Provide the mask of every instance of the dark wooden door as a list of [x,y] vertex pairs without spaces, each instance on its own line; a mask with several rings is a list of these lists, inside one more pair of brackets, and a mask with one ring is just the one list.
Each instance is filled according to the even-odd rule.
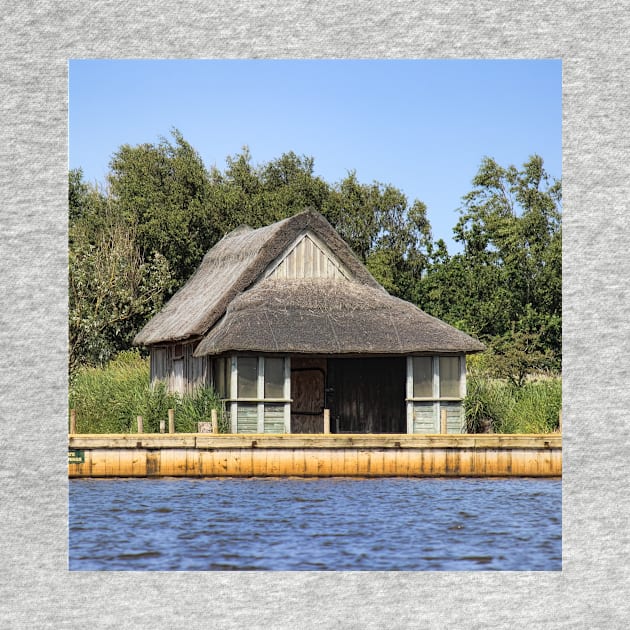
[[332,359],[328,360],[327,401],[331,411],[331,431],[350,433],[406,433],[405,393],[406,373],[406,359],[402,358]]
[[291,375],[291,433],[323,433],[323,412],[325,404],[325,360],[322,360],[324,368],[316,364],[303,367],[292,368]]

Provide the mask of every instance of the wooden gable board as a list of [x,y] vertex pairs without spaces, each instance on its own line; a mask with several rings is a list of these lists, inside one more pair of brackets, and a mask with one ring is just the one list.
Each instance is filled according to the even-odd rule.
[[281,279],[286,278],[292,279],[305,278],[351,279],[352,275],[346,267],[312,231],[308,230],[299,235],[293,243],[274,261],[270,264],[263,278]]

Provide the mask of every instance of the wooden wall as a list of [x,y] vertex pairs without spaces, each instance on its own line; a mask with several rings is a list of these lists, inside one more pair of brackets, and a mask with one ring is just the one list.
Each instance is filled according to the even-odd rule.
[[165,382],[169,391],[183,393],[190,392],[197,386],[211,385],[211,361],[209,357],[196,358],[192,356],[195,347],[198,342],[175,344],[159,347],[150,347],[150,378],[152,384],[158,381]]
[[465,422],[463,406],[462,402],[451,401],[438,403],[436,402],[421,402],[417,401],[413,403],[413,433],[420,434],[440,433],[440,413],[441,409],[446,409],[447,413],[447,433],[465,433]]
[[406,433],[406,423],[405,388],[406,384],[406,358],[359,358],[357,359],[328,359],[328,386],[330,390],[328,403],[331,410],[331,431],[343,433]]

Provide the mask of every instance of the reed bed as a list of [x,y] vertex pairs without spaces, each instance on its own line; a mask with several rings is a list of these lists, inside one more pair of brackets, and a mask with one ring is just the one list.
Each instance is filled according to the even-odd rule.
[[559,418],[562,402],[562,386],[560,377],[545,376],[527,381],[521,388],[508,382],[474,374],[467,377],[467,395],[464,403],[467,432],[472,433],[486,432],[501,433],[548,433],[558,430]]
[[192,394],[183,395],[168,393],[162,382],[151,387],[149,381],[149,362],[136,351],[127,351],[121,353],[104,368],[87,367],[81,368],[71,377],[69,392],[69,407],[76,410],[77,420],[77,433],[132,433],[137,431],[137,415],[143,416],[144,431],[148,433],[159,433],[161,420],[168,421],[168,409],[175,409],[175,432],[197,432],[197,422],[210,421],[212,408],[218,411],[220,433],[228,431],[227,423],[223,416],[219,399],[212,388],[199,388]]

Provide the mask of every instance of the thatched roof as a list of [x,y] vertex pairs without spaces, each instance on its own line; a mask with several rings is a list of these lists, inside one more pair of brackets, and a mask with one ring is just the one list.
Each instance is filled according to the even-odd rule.
[[[134,339],[137,345],[162,344],[203,337],[195,352],[195,356],[240,351],[319,354],[405,354],[431,352],[475,352],[483,350],[482,344],[462,332],[427,314],[408,302],[390,296],[371,275],[343,240],[319,213],[308,211],[259,229],[239,228],[227,235],[208,252],[196,272]],[[307,230],[319,237],[350,273],[353,279],[266,279],[264,272]]]
[[319,279],[275,280],[267,279],[238,296],[229,306],[225,316],[201,341],[195,352],[196,356],[238,351],[320,354],[392,354],[472,352],[483,350],[482,344],[451,326],[425,313],[410,303],[393,297],[381,290],[354,282],[343,280],[333,282]]
[[222,317],[231,301],[240,293],[250,287],[267,267],[304,231],[308,229],[320,237],[349,270],[357,281],[384,291],[342,239],[321,214],[311,211],[306,211],[268,226],[257,229],[242,226],[231,232],[208,251],[198,269],[157,315],[153,317],[134,339],[135,345],[149,345],[179,341],[203,335]]

